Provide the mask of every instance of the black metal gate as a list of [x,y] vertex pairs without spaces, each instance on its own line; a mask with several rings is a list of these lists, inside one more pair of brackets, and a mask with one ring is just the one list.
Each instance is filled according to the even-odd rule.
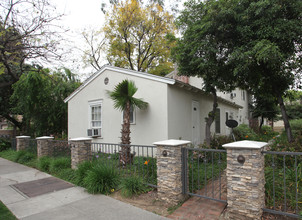
[[226,150],[211,149],[189,148],[182,148],[182,173],[183,193],[189,195],[226,203],[226,176],[225,172],[226,164]]
[[262,151],[265,156],[265,177],[266,183],[265,187],[266,199],[266,208],[263,209],[264,212],[275,214],[283,215],[296,218],[301,218],[302,214],[302,152],[284,152],[266,151]]

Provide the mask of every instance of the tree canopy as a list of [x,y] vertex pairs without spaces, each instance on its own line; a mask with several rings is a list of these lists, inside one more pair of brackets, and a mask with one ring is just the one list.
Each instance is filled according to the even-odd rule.
[[60,57],[57,53],[57,47],[59,43],[57,39],[59,32],[54,23],[57,20],[62,16],[57,14],[54,7],[50,5],[48,0],[3,0],[0,5],[0,98],[0,115],[13,123],[17,126],[21,126],[19,122],[13,117],[10,110],[12,106],[9,100],[13,92],[12,85],[18,81],[22,74],[31,68],[29,61],[37,63],[43,60],[47,60],[51,57],[59,58]]
[[212,51],[212,55],[222,61],[223,66],[227,66],[221,74],[235,78],[237,86],[247,90],[254,94],[263,92],[263,94],[268,93],[276,97],[280,106],[281,111],[289,141],[293,140],[287,116],[282,97],[287,89],[294,84],[301,70],[302,61],[302,2],[299,0],[262,0],[258,1],[250,0],[210,0],[203,2],[197,2],[193,0],[186,3],[186,9],[181,17],[184,22],[183,26],[185,33],[190,29],[195,36],[202,36],[198,39],[202,41],[211,42],[218,47],[214,51],[212,47],[206,48],[202,48],[198,42],[184,41],[182,42],[193,50],[183,50],[183,56],[188,55],[194,59],[188,59],[187,66],[194,65],[201,71],[203,66],[204,55]]
[[173,21],[173,16],[163,10],[163,8],[158,4],[153,3],[144,7],[139,1],[133,0],[126,0],[128,1],[118,3],[112,6],[112,10],[106,15],[106,23],[104,28],[105,36],[109,43],[107,53],[107,58],[110,63],[115,66],[127,68],[139,71],[148,71],[148,72],[160,75],[164,75],[171,71],[173,66],[170,56],[171,50],[175,43],[175,39],[174,35],[176,30]]
[[27,135],[38,136],[51,134],[61,136],[62,134],[67,132],[67,105],[63,100],[81,84],[79,82],[75,77],[68,69],[59,70],[53,73],[49,70],[36,67],[25,73],[20,78],[20,80],[13,85],[13,93],[10,99],[14,106],[11,111],[16,115],[22,115],[22,129]]
[[235,78],[231,71],[232,66],[228,61],[228,57],[232,50],[225,50],[225,46],[220,41],[216,29],[216,21],[212,19],[212,9],[208,3],[198,3],[191,1],[186,4],[186,9],[183,11],[178,19],[178,24],[182,32],[182,37],[178,40],[176,48],[173,51],[173,55],[177,62],[180,74],[188,76],[196,76],[203,79],[203,90],[213,95],[213,107],[206,119],[206,144],[210,145],[211,136],[210,129],[211,125],[215,119],[215,113],[218,106],[217,99],[217,90],[231,92],[235,87]]

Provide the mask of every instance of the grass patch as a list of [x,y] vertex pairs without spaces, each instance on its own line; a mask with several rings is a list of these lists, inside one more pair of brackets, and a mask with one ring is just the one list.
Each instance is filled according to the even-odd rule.
[[52,158],[51,158],[47,156],[44,156],[40,158],[39,159],[37,163],[37,166],[41,171],[48,172],[50,171],[50,166],[52,162]]
[[0,152],[0,155],[1,157],[11,161],[15,161],[15,160],[17,153],[17,152],[11,149],[10,149],[8,150],[7,150]]
[[21,163],[22,164],[27,163],[32,160],[36,158],[36,157],[37,156],[32,153],[24,150],[20,150],[22,151],[19,151],[16,153],[15,162]]
[[57,157],[59,158],[54,158],[52,159],[49,167],[49,171],[52,173],[57,173],[64,169],[71,168],[71,159],[68,157]]
[[123,179],[121,183],[121,194],[125,197],[131,197],[135,195],[139,195],[148,191],[149,187],[144,183],[142,178],[138,176],[132,175],[134,176],[130,176]]
[[0,215],[1,219],[10,220],[17,220],[17,219],[4,204],[0,201]]
[[70,168],[65,168],[67,169],[62,169],[58,172],[56,173],[56,177],[57,177],[71,183],[76,184],[76,174],[75,170],[74,170]]
[[109,194],[114,191],[117,187],[120,181],[120,176],[119,176],[117,171],[113,168],[105,165],[101,165],[97,164],[92,169],[87,171],[87,175],[84,177],[83,182],[84,187],[86,188],[89,193],[96,194],[96,193]]
[[[74,172],[76,173],[75,178],[75,183],[80,186],[84,186],[83,180],[86,176],[88,171],[92,169],[93,165],[93,162],[87,161],[85,161],[81,163],[78,166],[77,170]],[[94,164],[96,164],[95,161]]]

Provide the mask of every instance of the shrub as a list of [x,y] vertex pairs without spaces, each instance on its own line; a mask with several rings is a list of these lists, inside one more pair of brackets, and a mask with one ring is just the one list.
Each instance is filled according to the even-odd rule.
[[76,171],[75,172],[76,177],[75,178],[75,183],[78,185],[83,186],[83,180],[85,177],[88,171],[92,169],[93,165],[93,164],[97,164],[95,163],[93,163],[89,161],[85,161],[81,163],[78,166]]
[[8,150],[3,151],[1,152],[0,150],[0,156],[6,159],[13,161],[15,161],[16,156],[17,152],[14,150],[10,149]]
[[93,168],[87,172],[87,174],[83,180],[83,184],[89,193],[97,194],[96,193],[108,194],[112,191],[118,186],[119,182],[119,177],[117,171],[113,168],[104,165],[98,164],[94,166],[93,167]]
[[270,136],[278,135],[280,133],[273,131],[273,130],[271,126],[269,126],[265,125],[261,127],[260,133],[263,134]]
[[45,172],[49,172],[51,163],[52,163],[52,159],[50,157],[44,156],[40,158],[39,157],[38,163],[37,165],[39,169]]
[[291,128],[294,136],[302,135],[302,119],[298,119],[296,120],[291,120],[290,123]]
[[[229,136],[219,135],[219,136],[214,134],[211,139],[211,141],[210,148],[213,149],[223,149],[222,146],[224,144],[228,143],[233,142],[233,139]],[[202,146],[202,148],[206,147],[207,146]]]
[[237,141],[240,140],[255,140],[256,136],[257,136],[255,132],[250,128],[249,127],[249,126],[245,124],[242,124],[237,127],[233,129],[234,134]]
[[14,161],[22,164],[27,163],[36,158],[36,155],[30,152],[26,151],[25,151],[21,150],[23,151],[18,151],[16,154],[15,160]]
[[8,140],[4,139],[0,139],[0,152],[7,150],[11,148],[11,144]]
[[75,182],[76,178],[76,174],[75,170],[74,170],[70,168],[65,168],[67,169],[63,169],[59,171],[58,170],[57,176],[62,179],[69,182],[73,183],[77,183]]
[[66,157],[60,157],[53,159],[50,165],[50,168],[49,169],[51,173],[56,173],[63,169],[70,168],[71,166],[71,159]]
[[134,195],[138,195],[147,191],[148,189],[148,187],[143,183],[143,179],[141,177],[135,176],[131,176],[124,178],[121,183],[121,192],[123,196],[127,197],[131,197]]

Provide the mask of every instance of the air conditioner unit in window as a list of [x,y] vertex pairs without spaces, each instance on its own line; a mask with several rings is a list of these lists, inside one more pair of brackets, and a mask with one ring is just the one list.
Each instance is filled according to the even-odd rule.
[[236,97],[236,93],[231,93],[230,96],[231,100],[232,99]]
[[87,129],[87,136],[94,137],[102,136],[101,135],[101,128],[97,128],[99,129]]

